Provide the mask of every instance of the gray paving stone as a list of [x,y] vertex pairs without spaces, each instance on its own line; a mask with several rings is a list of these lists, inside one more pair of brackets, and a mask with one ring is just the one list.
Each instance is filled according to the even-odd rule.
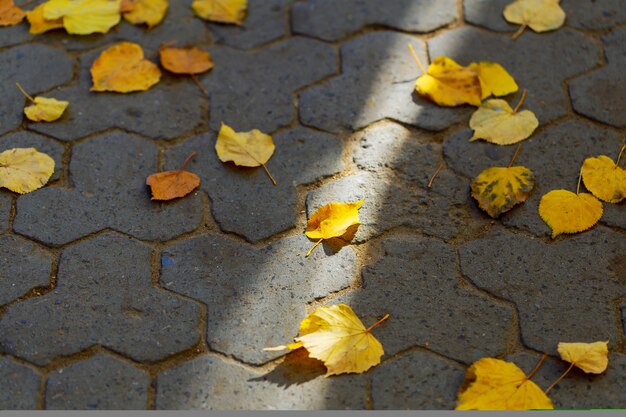
[[198,305],[153,287],[151,283],[151,249],[138,242],[114,233],[105,233],[65,249],[61,255],[56,288],[43,296],[29,299],[9,307],[0,319],[0,344],[6,353],[24,358],[35,364],[44,365],[54,359],[79,352],[93,345],[99,344],[139,361],[156,361],[189,348],[199,341],[198,326],[200,311]]
[[33,243],[20,237],[10,235],[0,236],[0,246],[3,250],[0,254],[0,305],[6,304],[17,298],[35,287],[47,287],[50,283],[50,277],[52,261],[52,256]]
[[496,232],[460,247],[460,262],[462,273],[480,287],[499,297],[513,301],[517,306],[523,343],[533,349],[555,354],[558,341],[572,341],[589,342],[599,340],[610,340],[609,346],[615,346],[622,336],[615,329],[616,317],[610,303],[626,293],[626,283],[623,279],[626,274],[626,265],[623,261],[623,254],[626,249],[626,235],[601,227],[555,243],[549,243],[508,232]]
[[12,193],[3,189],[0,192],[0,232],[4,232],[9,227],[10,215],[12,203],[12,197],[13,193]]
[[313,379],[305,381],[298,380],[299,375],[284,373],[278,377],[263,374],[226,361],[217,356],[208,354],[182,364],[162,372],[156,378],[156,409],[163,409],[255,410],[277,410],[363,409],[367,407],[365,389],[366,375],[345,375],[326,378],[318,375]]
[[390,238],[383,241],[384,255],[380,260],[364,267],[362,274],[363,283],[362,287],[332,300],[332,304],[344,303],[350,305],[365,324],[374,322],[384,314],[389,313],[391,318],[373,332],[382,344],[386,355],[392,355],[414,346],[422,346],[451,358],[467,363],[471,363],[481,357],[502,354],[507,344],[506,340],[513,324],[511,308],[495,303],[488,298],[459,284],[455,268],[456,254],[452,247],[436,239],[403,236]]
[[375,0],[344,0],[339,2],[331,0],[308,0],[308,1],[296,3],[292,10],[294,32],[311,36],[330,41],[337,40],[370,25],[380,25],[404,31],[426,33],[442,27],[454,21],[456,17],[456,4],[454,0],[440,0],[436,1],[422,0],[397,0],[382,2]]
[[[525,88],[529,91],[523,108],[534,111],[541,124],[546,123],[566,114],[568,110],[568,99],[562,88],[563,81],[592,68],[598,64],[598,49],[596,43],[590,38],[578,32],[568,29],[561,29],[555,32],[539,34],[527,33],[513,42],[508,34],[491,34],[469,26],[444,32],[428,41],[429,51],[431,58],[446,55],[463,65],[476,61],[493,61],[502,65],[515,79],[521,90]],[[514,106],[519,98],[521,92],[505,97]],[[544,70],[549,62],[550,71]]]
[[266,165],[279,184],[273,185],[262,168],[249,168],[237,167],[232,163],[223,163],[218,159],[215,149],[216,135],[211,133],[192,138],[166,152],[166,169],[176,169],[192,151],[196,151],[199,155],[188,165],[188,169],[201,177],[202,182],[201,187],[211,196],[213,215],[222,230],[236,233],[253,242],[264,239],[294,226],[296,221],[296,186],[313,182],[338,172],[344,167],[341,161],[342,143],[333,136],[302,128],[294,128],[273,136],[276,147],[275,153]]
[[[620,136],[610,130],[579,121],[570,120],[551,127],[533,136],[525,141],[515,163],[529,168],[534,172],[536,184],[528,200],[502,216],[501,221],[508,226],[512,226],[526,230],[538,236],[549,236],[550,230],[538,214],[538,206],[542,196],[553,189],[564,189],[575,192],[581,165],[586,158],[603,154],[616,158],[622,142]],[[443,148],[446,162],[451,169],[470,178],[474,178],[483,170],[492,166],[507,166],[515,150],[514,146],[500,146],[480,141],[470,143],[471,130],[462,130],[445,141]],[[620,205],[621,210],[617,211],[612,208],[608,223],[626,228],[626,213]]]
[[38,409],[37,400],[40,382],[40,375],[33,370],[25,366],[19,364],[6,357],[0,356],[0,410],[19,410],[17,409],[29,410]]
[[503,11],[506,6],[513,2],[510,0],[464,0],[463,4],[464,8],[464,18],[468,23],[499,32],[514,32],[519,26],[508,23],[503,16]]
[[110,132],[74,146],[70,166],[70,178],[73,188],[47,187],[22,196],[18,200],[14,231],[39,240],[49,245],[61,245],[108,227],[144,240],[167,240],[195,229],[202,221],[202,204],[200,194],[196,192],[182,199],[162,203],[150,201],[150,192],[144,181],[147,176],[157,171],[156,164],[158,152],[156,146],[146,140],[121,132]]
[[609,29],[614,26],[626,22],[626,9],[622,0],[562,0],[561,5],[567,16],[566,25],[582,29],[597,30]]
[[[0,74],[2,74],[2,82],[0,86],[0,95],[3,99],[0,108],[0,135],[20,126],[24,118],[23,109],[27,100],[18,89],[14,83],[19,82],[32,97],[56,86],[69,82],[73,77],[73,62],[63,51],[40,44],[33,43],[8,49],[0,52]],[[57,92],[46,94],[56,98]],[[48,68],[54,68],[54,71],[48,71]]]
[[147,389],[150,382],[148,374],[126,363],[105,354],[98,354],[85,360],[70,365],[53,372],[48,377],[45,402],[46,409],[65,410],[83,410],[96,409],[100,410],[141,409],[146,409],[148,401]]
[[626,28],[622,28],[614,30],[602,37],[602,42],[605,49],[605,54],[609,64],[622,64],[626,59],[626,51],[624,47],[624,42],[626,42]]
[[64,147],[50,138],[28,131],[19,131],[17,132],[0,137],[0,152],[13,148],[27,148],[34,147],[40,152],[46,153],[48,155],[54,160],[55,164],[54,172],[49,181],[53,181],[58,179],[61,171],[63,170],[62,160],[64,151]]
[[162,255],[161,285],[165,288],[201,301],[208,306],[208,343],[211,348],[249,363],[261,364],[279,356],[280,352],[263,352],[263,348],[291,342],[297,335],[300,322],[306,317],[306,303],[349,286],[355,274],[355,254],[349,246],[335,252],[329,248],[319,248],[308,258],[303,257],[314,243],[302,235],[284,239],[260,248],[256,248],[219,236],[207,235],[189,239],[166,249]]
[[451,361],[443,359],[431,353],[418,351],[409,353],[394,361],[385,363],[372,370],[372,392],[374,409],[390,409],[394,410],[409,409],[454,409],[457,395],[458,388],[464,380],[465,370],[460,366]]
[[299,104],[300,119],[303,124],[314,126],[327,131],[338,131],[344,129],[357,130],[381,119],[388,118],[429,130],[442,130],[454,123],[465,119],[469,113],[470,107],[454,108],[446,108],[440,107],[414,93],[414,83],[420,73],[407,48],[408,43],[412,42],[423,63],[427,62],[424,43],[416,37],[392,32],[378,31],[364,34],[343,44],[341,48],[341,59],[342,67],[341,75],[301,92]]

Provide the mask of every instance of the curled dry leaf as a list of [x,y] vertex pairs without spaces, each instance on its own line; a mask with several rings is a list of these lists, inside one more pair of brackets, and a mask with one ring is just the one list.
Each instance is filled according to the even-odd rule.
[[503,213],[510,210],[517,204],[524,202],[529,196],[534,186],[534,176],[531,170],[522,166],[516,166],[512,167],[494,167],[488,168],[481,172],[471,183],[472,196],[478,201],[479,207],[488,213],[491,217],[496,218]]
[[120,20],[120,6],[121,0],[50,0],[43,5],[43,16],[45,20],[54,20],[62,18],[64,27],[68,33],[83,35],[94,33],[106,33],[114,26],[118,24]]
[[63,21],[62,17],[57,19],[51,20],[46,20],[43,15],[44,9],[46,3],[41,4],[31,11],[26,12],[26,16],[29,23],[30,27],[29,33],[34,35],[41,34],[50,30],[64,27]]
[[[586,188],[594,195],[601,200],[611,203],[618,203],[626,197],[626,171],[618,165],[619,159],[615,163],[610,157],[603,155],[585,159],[581,170],[582,178]],[[625,144],[620,155],[626,148]]]
[[144,59],[144,54],[141,46],[134,43],[126,42],[122,42],[103,51],[93,64],[90,71],[93,79],[93,86],[90,90],[99,92],[106,91],[111,91],[125,93],[136,91],[145,91],[160,81],[161,73],[156,64]]
[[54,172],[54,160],[46,154],[38,152],[35,148],[13,148],[0,153],[0,188],[4,187],[14,192],[21,194],[31,192],[45,185]]
[[194,0],[192,4],[193,11],[200,17],[206,20],[223,23],[230,23],[238,25],[242,25],[246,15],[247,5],[247,0]]
[[508,145],[517,143],[529,137],[534,131],[538,127],[539,123],[534,113],[528,110],[518,111],[519,106],[513,110],[506,101],[499,99],[494,99],[483,102],[477,111],[472,114],[469,126],[475,131],[470,141],[482,139],[488,142],[500,145]]
[[308,257],[311,253],[323,240],[342,236],[347,233],[351,226],[359,225],[360,221],[358,215],[358,211],[364,202],[364,200],[350,203],[340,202],[332,202],[317,209],[310,218],[307,224],[307,228],[305,233],[308,238],[318,240],[316,244],[312,247],[306,255]]
[[606,370],[608,366],[608,342],[599,341],[591,343],[568,343],[560,342],[558,345],[558,351],[562,359],[581,369],[586,373],[600,374]]
[[504,18],[510,23],[522,25],[513,37],[516,38],[524,31],[527,26],[536,32],[542,32],[554,30],[560,28],[564,23],[566,16],[559,4],[560,0],[517,0],[506,6],[503,12]]
[[592,195],[588,193],[575,193],[565,190],[553,190],[544,195],[541,200],[539,206],[539,214],[544,221],[552,230],[552,239],[563,233],[576,233],[587,230],[595,225],[601,219],[603,212],[603,207],[601,202]]
[[200,49],[195,47],[179,48],[164,47],[159,50],[161,63],[164,68],[172,73],[181,74],[186,74],[190,75],[203,73],[213,68],[213,62],[209,53]]
[[346,373],[362,373],[380,363],[380,359],[384,353],[381,343],[371,334],[371,330],[388,318],[388,314],[368,328],[364,326],[359,318],[349,306],[344,304],[325,306],[317,309],[301,322],[299,336],[294,339],[296,343],[263,349],[267,351],[283,350],[288,349],[292,350],[304,347],[309,353],[310,357],[323,361],[327,369],[326,377]]
[[122,2],[120,11],[122,12],[126,21],[135,25],[144,24],[151,28],[161,23],[168,9],[168,0],[124,0]]
[[14,4],[13,0],[0,0],[0,26],[11,26],[19,24],[23,20],[26,15],[26,13],[21,9]]
[[54,121],[60,118],[70,103],[66,101],[57,100],[53,98],[37,97],[33,98],[23,89],[19,83],[15,83],[20,90],[33,104],[24,108],[24,112],[28,119],[32,121],[39,122],[41,121],[50,122]]

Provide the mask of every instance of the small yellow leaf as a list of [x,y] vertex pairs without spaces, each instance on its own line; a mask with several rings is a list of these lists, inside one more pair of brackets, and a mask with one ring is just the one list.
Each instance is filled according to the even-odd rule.
[[441,56],[434,59],[428,68],[427,73],[419,77],[416,81],[415,89],[420,94],[427,97],[439,105],[444,106],[456,106],[464,104],[480,105],[482,96],[480,82],[475,71],[469,68],[463,67],[448,57]]
[[121,10],[124,14],[125,20],[133,24],[145,24],[150,28],[151,28],[159,24],[163,19],[168,9],[168,0],[131,0],[124,3]]
[[364,199],[353,203],[332,202],[317,209],[315,213],[310,218],[307,225],[306,236],[312,239],[328,239],[344,235],[351,226],[360,224],[358,216],[358,211],[364,202]]
[[14,192],[21,194],[27,193],[35,190],[46,184],[54,171],[54,160],[46,154],[38,152],[35,148],[13,148],[0,153],[0,188],[4,187]]
[[271,136],[263,133],[257,129],[247,132],[236,132],[228,125],[222,123],[215,147],[217,153],[220,160],[224,162],[233,161],[237,166],[254,167],[258,167],[267,162],[274,153],[275,147]]
[[195,47],[179,48],[167,48],[160,48],[160,60],[163,67],[169,71],[178,74],[197,74],[205,72],[213,68],[213,62],[209,53],[200,49]]
[[53,98],[35,97],[34,100],[34,104],[24,108],[24,112],[28,119],[32,121],[39,122],[41,121],[50,122],[54,121],[60,118],[70,103],[67,101],[57,100]]
[[29,32],[34,35],[43,33],[53,29],[63,28],[63,17],[57,19],[51,20],[46,20],[43,14],[44,8],[46,3],[41,4],[31,11],[26,12],[26,16],[30,24],[30,28]]
[[606,342],[582,343],[566,343],[560,342],[558,345],[558,352],[563,360],[571,363],[582,370],[587,373],[599,374],[605,371],[608,366],[608,341]]
[[604,201],[612,203],[619,203],[622,199],[626,198],[626,171],[620,167],[609,157],[603,155],[585,159],[582,168],[582,178],[586,188],[598,198]]
[[486,169],[479,174],[471,183],[472,195],[478,202],[481,209],[485,210],[491,217],[496,218],[501,214],[511,209],[517,204],[524,202],[528,197],[534,186],[534,176],[531,170],[522,166],[517,166],[513,167],[494,167]]
[[224,23],[230,23],[238,25],[242,25],[246,15],[247,5],[247,0],[193,0],[192,7],[195,13],[200,17],[206,20]]
[[566,190],[553,190],[543,196],[539,205],[539,213],[541,217],[552,230],[552,239],[563,233],[577,233],[588,229],[595,225],[600,219],[603,213],[602,203],[592,195],[587,193],[582,193],[576,194]]
[[500,145],[508,145],[517,143],[529,137],[539,125],[538,120],[532,112],[525,110],[516,113],[508,104],[506,101],[499,99],[493,99],[483,102],[477,111],[472,114],[470,121],[470,128],[474,129],[474,134],[470,140],[474,141],[479,139],[483,139],[488,142]]
[[0,26],[12,26],[20,23],[24,18],[26,14],[23,10],[16,6],[14,4],[13,0],[0,0]]
[[145,91],[160,81],[161,74],[157,65],[145,59],[141,46],[128,42],[122,42],[109,48],[101,53],[99,57],[95,60],[90,70],[92,75],[93,83],[92,91],[111,91],[125,93],[136,91]]
[[478,63],[471,63],[469,68],[475,71],[478,77],[481,87],[482,95],[481,99],[484,99],[492,95],[499,97],[518,91],[519,87],[511,75],[499,64],[492,62],[482,61]]
[[62,18],[64,27],[68,33],[83,35],[94,33],[106,33],[114,26],[118,24],[120,20],[120,6],[121,0],[51,0],[43,4],[43,17],[47,20],[54,20]]
[[559,0],[517,0],[506,6],[503,12],[504,18],[509,22],[515,24],[520,24],[523,28],[529,27],[536,32],[543,32],[557,29],[563,25],[566,17],[565,13],[561,8],[559,4]]
[[536,384],[527,378],[523,371],[513,363],[507,362],[493,358],[482,358],[470,366],[466,374],[466,380],[458,394],[456,410],[518,410],[541,409],[554,409],[552,402]]

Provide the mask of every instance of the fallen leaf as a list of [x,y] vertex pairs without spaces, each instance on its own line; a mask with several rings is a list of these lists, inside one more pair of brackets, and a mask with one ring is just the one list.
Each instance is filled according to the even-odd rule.
[[493,358],[482,358],[470,366],[466,374],[466,381],[459,391],[458,396],[456,410],[518,410],[541,409],[554,409],[551,401],[537,385],[529,379],[519,367],[512,363]]
[[27,19],[30,25],[29,33],[34,35],[43,33],[53,29],[62,28],[64,27],[62,17],[57,19],[51,20],[46,20],[43,15],[44,7],[46,3],[41,4],[31,11],[27,11],[26,14]]
[[111,91],[123,93],[147,90],[160,81],[161,73],[156,64],[144,59],[142,47],[134,43],[126,42],[121,42],[109,48],[101,53],[99,57],[95,60],[91,68],[91,73],[93,81],[92,91]]
[[332,202],[317,209],[308,221],[305,235],[311,239],[317,239],[318,241],[309,251],[306,255],[308,257],[315,248],[325,239],[343,236],[348,230],[352,226],[360,224],[358,213],[359,208],[363,205],[364,200],[350,203],[338,202]]
[[513,110],[506,101],[499,99],[492,99],[483,102],[477,111],[472,114],[469,125],[475,131],[470,141],[482,139],[488,142],[500,145],[508,145],[517,143],[529,137],[539,125],[537,118],[530,110],[524,110],[518,113],[519,105]]
[[560,342],[557,349],[560,355],[563,360],[571,363],[582,370],[586,373],[600,374],[606,370],[608,366],[608,342],[599,341],[592,343],[566,343]]
[[602,203],[592,195],[588,193],[575,193],[565,190],[553,190],[544,195],[541,200],[539,206],[539,214],[544,221],[552,230],[552,239],[563,233],[576,233],[587,230],[596,224],[602,216],[603,210]]
[[27,193],[35,190],[46,184],[54,171],[54,160],[46,154],[38,152],[35,148],[13,148],[0,153],[0,188],[4,187],[14,192],[21,194]]
[[47,20],[54,20],[62,18],[64,27],[68,33],[83,35],[94,33],[106,33],[114,26],[118,24],[120,20],[120,4],[121,0],[51,0],[43,4],[43,17]]
[[16,6],[14,4],[13,0],[0,0],[0,26],[11,26],[19,24],[24,18],[26,14],[23,10]]
[[69,102],[57,100],[53,98],[37,97],[33,98],[23,89],[19,83],[16,83],[18,89],[34,104],[24,108],[24,112],[29,120],[37,122],[43,121],[48,122],[54,121],[60,118],[69,104]]
[[513,35],[514,39],[523,33],[526,27],[529,27],[536,32],[542,32],[554,30],[560,28],[564,23],[566,16],[559,4],[559,0],[517,0],[506,6],[503,12],[504,18],[510,23],[522,25],[518,31]]
[[230,23],[238,25],[242,25],[246,15],[247,5],[247,0],[194,0],[192,4],[193,11],[200,17],[206,20],[224,23]]
[[152,200],[170,200],[186,196],[200,185],[200,179],[196,174],[183,170],[187,164],[196,154],[194,151],[185,161],[179,170],[175,170],[157,173],[151,175],[147,177],[146,184],[151,187],[152,196]]
[[200,49],[195,47],[177,48],[166,47],[160,49],[160,60],[163,67],[170,72],[178,74],[187,74],[189,75],[203,73],[213,68],[213,62],[209,53]]
[[[618,165],[619,159],[615,163],[610,157],[603,155],[585,159],[582,168],[582,178],[586,188],[594,195],[601,200],[611,203],[618,203],[626,197],[626,171]],[[626,144],[621,150],[626,149]]]
[[228,125],[222,123],[215,147],[219,159],[223,162],[233,161],[237,166],[252,167],[262,166],[274,184],[276,186],[276,182],[269,172],[265,164],[274,153],[275,147],[271,136],[263,133],[257,129],[247,132],[236,132]]
[[151,28],[159,24],[163,19],[168,9],[168,0],[125,0],[121,6],[120,10],[124,15],[124,19],[130,23],[138,25],[141,24],[145,24],[150,28]]
[[295,338],[296,343],[270,348],[263,349],[269,351],[289,349],[293,350],[303,347],[308,351],[310,357],[323,361],[327,369],[326,377],[346,373],[362,373],[380,363],[380,359],[384,353],[383,348],[379,341],[370,333],[372,329],[388,318],[388,314],[367,329],[349,306],[344,304],[337,305],[325,306],[317,309],[301,322],[299,332],[300,336]]
[[519,89],[513,77],[498,63],[486,61],[479,61],[481,62],[469,64],[469,68],[475,71],[478,77],[481,86],[482,100],[492,95],[497,97],[504,96],[517,91]]
[[534,176],[531,170],[522,166],[516,166],[512,167],[494,167],[488,168],[481,172],[471,183],[472,196],[478,201],[479,207],[488,213],[491,217],[496,218],[503,213],[510,210],[517,204],[524,202],[529,196],[534,186]]

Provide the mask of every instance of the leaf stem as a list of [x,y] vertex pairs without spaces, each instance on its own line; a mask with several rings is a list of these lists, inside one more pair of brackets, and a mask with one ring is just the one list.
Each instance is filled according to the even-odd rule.
[[520,36],[522,35],[522,34],[528,26],[525,22],[523,25],[521,25],[519,29],[512,35],[512,39],[515,40]]
[[190,75],[192,79],[202,92],[206,97],[209,97],[209,95],[205,88],[204,87],[200,82],[196,76],[195,74],[190,74]]
[[513,164],[516,158],[517,157],[522,145],[522,143],[520,143],[517,148],[509,164],[508,163],[508,168],[510,168]]
[[430,188],[432,187],[434,180],[439,173],[443,168],[444,167],[444,163],[445,162],[441,161],[436,169],[435,173],[433,174],[428,183],[427,187]]
[[366,329],[366,332],[369,332],[374,328],[389,318],[390,316],[389,314],[385,314],[385,316],[383,317],[375,323],[370,326],[370,327]]
[[422,74],[427,74],[427,71],[419,58],[412,44],[410,44],[409,42],[408,47],[415,61],[419,67],[422,72]]
[[265,171],[268,176],[272,182],[275,187],[277,184],[276,180],[274,178],[270,172],[269,171],[265,164],[261,163],[263,164],[261,164]]
[[582,176],[582,165],[580,170],[578,182],[576,194],[577,194],[578,196],[580,187]]
[[35,102],[33,98],[27,93],[26,92],[19,83],[16,82],[16,85],[20,91],[24,94],[24,96],[32,102],[34,103]]
[[526,380],[530,380],[536,373],[540,368],[545,360],[547,359],[548,355],[547,353],[544,353],[542,357],[537,364],[533,370],[526,376]]
[[197,152],[193,151],[185,160],[181,166],[179,170],[179,171],[183,171],[186,167],[189,162],[197,155]]
[[618,156],[615,164],[617,168],[619,166],[619,162],[621,157],[623,153],[626,148],[626,144],[625,143],[622,147]]
[[522,96],[513,111],[513,114],[516,114],[521,106],[525,100],[527,93],[527,89],[524,89],[522,95]]
[[309,257],[313,250],[321,243],[322,243],[323,239],[324,238],[320,238],[314,245],[307,253],[305,256],[305,257]]
[[547,395],[551,389],[555,386],[572,370],[574,366],[574,363],[572,362],[565,372],[554,382],[543,392]]

